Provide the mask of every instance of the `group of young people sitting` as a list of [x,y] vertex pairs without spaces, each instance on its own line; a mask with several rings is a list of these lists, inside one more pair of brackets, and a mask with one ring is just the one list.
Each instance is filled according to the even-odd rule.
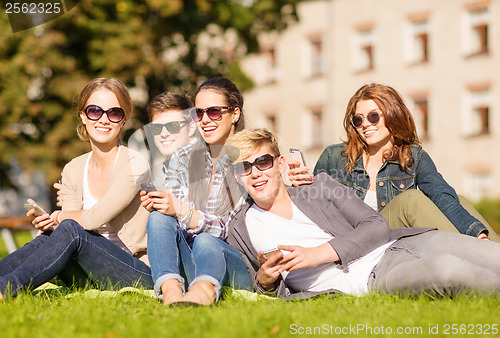
[[[36,238],[0,261],[0,299],[16,296],[20,291],[33,289],[57,276],[68,285],[92,284],[102,288],[140,287],[153,289],[166,306],[209,305],[219,300],[222,286],[260,292],[286,299],[308,297],[327,292],[338,292],[357,295],[372,291],[407,294],[452,295],[465,291],[477,291],[496,295],[500,290],[500,244],[494,231],[464,198],[460,198],[438,172],[430,157],[420,146],[411,114],[398,93],[393,88],[378,84],[365,85],[356,92],[347,106],[344,122],[347,141],[327,147],[320,157],[312,174],[297,162],[287,162],[280,152],[276,136],[266,129],[246,129],[242,95],[238,88],[227,78],[209,79],[200,85],[194,97],[194,106],[186,96],[166,92],[154,98],[147,107],[150,123],[143,129],[162,156],[162,183],[151,186],[152,178],[149,162],[137,151],[122,145],[121,131],[131,116],[133,105],[127,87],[117,79],[98,78],[89,82],[82,91],[77,104],[78,136],[90,144],[91,151],[74,159],[64,167],[59,192],[60,210],[35,216],[35,209],[28,211],[40,233]],[[282,176],[287,175],[293,186],[286,186]]]

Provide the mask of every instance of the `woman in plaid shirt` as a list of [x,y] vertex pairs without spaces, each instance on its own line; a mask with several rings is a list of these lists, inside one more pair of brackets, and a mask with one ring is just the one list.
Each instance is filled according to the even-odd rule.
[[[165,305],[210,305],[219,298],[221,285],[227,285],[242,289],[251,289],[252,285],[244,261],[238,252],[223,241],[226,237],[226,226],[240,205],[244,203],[245,197],[230,168],[230,162],[225,144],[229,136],[244,128],[243,98],[239,90],[230,80],[223,78],[214,78],[206,81],[198,88],[195,99],[197,128],[204,139],[192,142],[176,151],[171,158],[163,191],[149,192],[141,192],[142,205],[151,212],[147,224],[148,242],[148,255],[150,260],[155,290]],[[185,278],[189,285],[189,291],[184,293]]]

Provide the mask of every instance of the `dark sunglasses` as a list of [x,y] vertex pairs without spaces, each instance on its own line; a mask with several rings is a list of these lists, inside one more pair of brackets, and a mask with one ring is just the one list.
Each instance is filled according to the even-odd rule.
[[187,121],[173,121],[164,124],[152,123],[151,123],[147,125],[153,135],[157,135],[161,134],[163,128],[164,128],[171,134],[179,134],[182,127],[182,125],[187,123]]
[[[353,115],[351,118],[351,122],[354,127],[358,128],[362,126],[365,117],[362,115],[357,114],[359,115]],[[381,113],[377,112],[370,112],[366,117],[367,120],[372,124],[377,124],[380,120]]]
[[253,165],[254,166],[261,171],[264,171],[273,167],[274,160],[281,155],[275,155],[273,156],[269,154],[265,154],[257,158],[251,163],[247,161],[236,163],[235,169],[237,174],[240,176],[247,176],[251,173]]
[[224,110],[230,109],[232,110],[236,107],[232,106],[213,106],[204,109],[200,108],[196,108],[196,119],[197,121],[201,121],[203,117],[203,114],[207,113],[206,114],[211,120],[215,120],[216,121],[221,120],[223,112],[221,111]]
[[125,115],[124,110],[119,107],[114,107],[109,109],[105,111],[100,107],[96,105],[90,105],[85,108],[85,113],[88,119],[95,121],[99,120],[105,112],[110,122],[115,123],[122,121]]

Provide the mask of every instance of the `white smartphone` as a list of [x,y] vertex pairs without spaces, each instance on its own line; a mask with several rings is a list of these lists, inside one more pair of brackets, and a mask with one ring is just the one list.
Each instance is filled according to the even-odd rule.
[[47,214],[41,207],[36,204],[29,204],[27,203],[23,206],[28,210],[35,209],[35,211],[34,216],[37,217],[43,214]]

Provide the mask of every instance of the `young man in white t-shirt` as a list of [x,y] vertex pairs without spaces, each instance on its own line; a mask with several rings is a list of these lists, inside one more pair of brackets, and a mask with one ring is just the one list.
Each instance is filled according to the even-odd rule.
[[[390,229],[384,219],[357,197],[354,192],[325,174],[316,176],[313,184],[296,187],[286,187],[281,176],[287,168],[286,161],[280,154],[276,138],[267,129],[246,129],[234,135],[228,143],[241,151],[233,159],[237,179],[252,198],[237,214],[230,225],[227,241],[243,255],[255,287],[260,292],[273,293],[280,297],[302,297],[332,291],[359,295],[373,290],[391,293],[402,292],[414,294],[422,292],[430,294],[453,294],[467,289],[488,292],[498,293],[500,289],[500,245],[470,237],[427,228],[408,228]],[[264,252],[279,249],[266,256]]]

